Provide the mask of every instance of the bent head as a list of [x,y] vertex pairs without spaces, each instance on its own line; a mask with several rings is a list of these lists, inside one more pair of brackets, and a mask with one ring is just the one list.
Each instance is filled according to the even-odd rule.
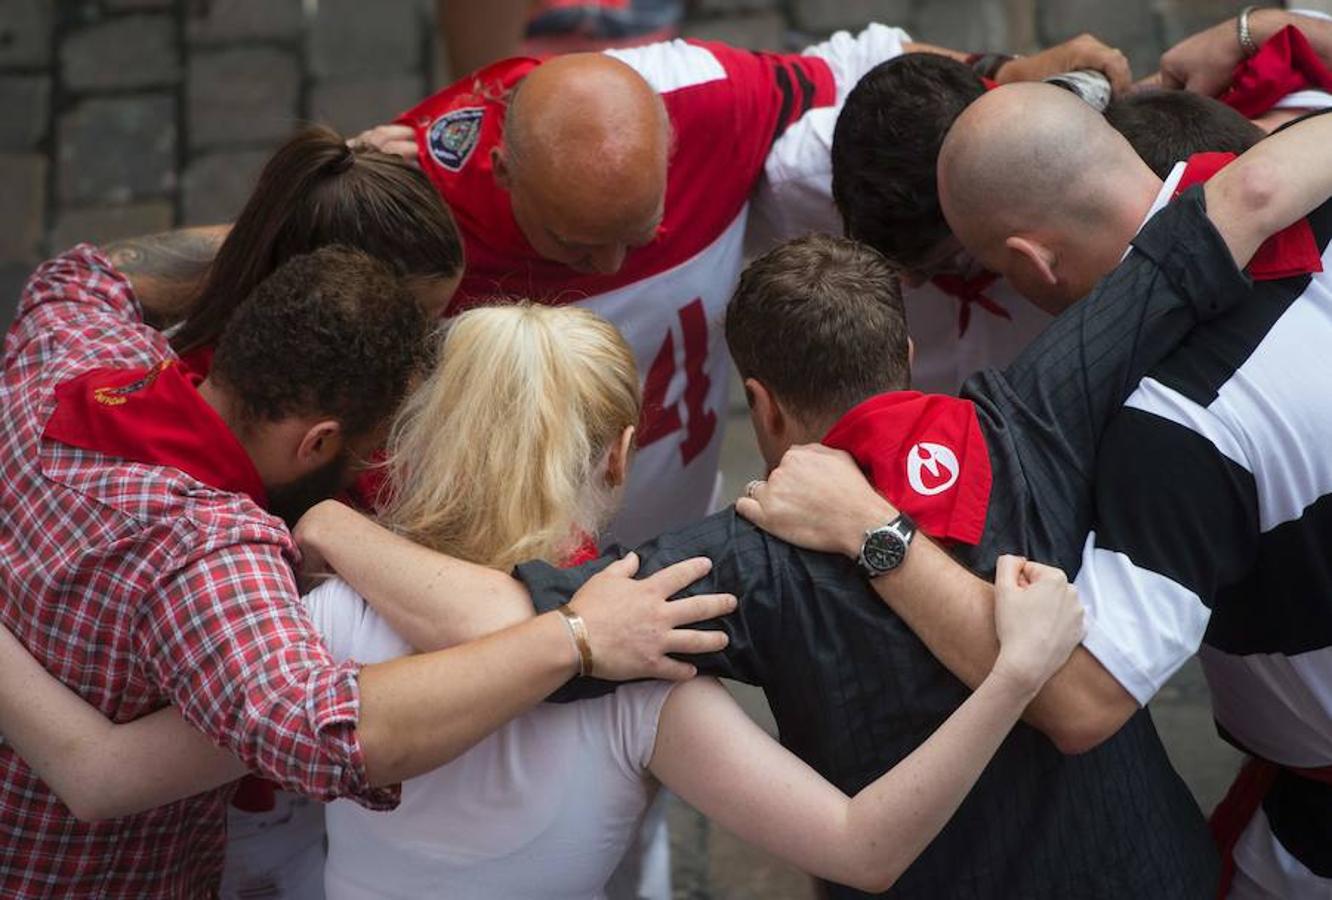
[[1215,99],[1184,90],[1152,90],[1138,92],[1113,101],[1104,113],[1108,123],[1122,134],[1143,160],[1160,179],[1168,177],[1175,164],[1197,153],[1208,152],[1226,152],[1242,154],[1265,136],[1265,132],[1234,109]]
[[463,274],[463,246],[451,214],[424,174],[403,160],[370,150],[350,150],[341,136],[327,128],[315,127],[296,135],[279,148],[265,166],[252,193],[218,252],[190,316],[171,340],[179,354],[216,343],[233,312],[267,276],[293,257],[335,244],[370,254],[405,279],[429,315],[442,313]]
[[383,512],[386,523],[417,542],[453,556],[504,570],[530,558],[561,564],[584,538],[597,536],[613,512],[628,466],[633,434],[641,410],[634,355],[616,328],[599,316],[580,308],[517,305],[475,308],[457,317],[448,327],[435,372],[410,396],[392,430],[389,443],[392,493]]
[[1160,182],[1122,136],[1086,103],[1059,87],[1039,83],[1007,85],[988,93],[960,114],[940,149],[938,178],[941,207],[952,231],[987,269],[1005,275],[1020,293],[1047,312],[1058,313],[1087,292],[1116,266],[1160,189]]
[[496,179],[509,191],[515,220],[534,250],[542,257],[582,272],[608,274],[619,270],[628,252],[653,240],[663,218],[671,140],[669,119],[659,95],[629,66],[605,54],[579,53],[555,58],[535,68],[514,90],[505,119],[504,144],[491,152]]
[[232,315],[219,340],[210,374],[200,389],[223,416],[249,454],[269,494],[270,510],[292,524],[311,504],[332,496],[351,483],[355,467],[381,445],[391,417],[428,362],[427,335],[431,324],[407,286],[388,266],[362,253],[339,248],[324,248],[287,261],[261,283]]
[[950,232],[939,205],[936,180],[938,154],[945,135],[959,113],[985,93],[984,83],[968,65],[935,53],[909,53],[881,63],[866,74],[849,93],[835,127],[832,149],[832,193],[847,235],[876,249],[897,267],[906,284],[916,286],[937,274],[973,275],[975,267]]
[[775,467],[792,444],[817,441],[851,408],[877,394],[909,388],[911,351],[900,287],[889,263],[873,249],[850,240],[814,234],[788,242],[759,257],[746,268],[727,309],[725,324],[727,344],[742,378],[759,447],[770,470]]

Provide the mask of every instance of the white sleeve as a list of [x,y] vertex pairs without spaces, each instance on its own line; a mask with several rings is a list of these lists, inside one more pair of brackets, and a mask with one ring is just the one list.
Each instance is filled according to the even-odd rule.
[[661,712],[676,682],[664,681],[644,681],[621,686],[614,692],[609,713],[613,718],[609,732],[614,743],[613,757],[628,776],[639,777],[647,769],[654,752]]
[[772,245],[811,232],[842,234],[842,224],[831,198],[831,151],[834,128],[845,97],[866,73],[880,63],[899,56],[911,38],[904,30],[873,23],[855,36],[841,30],[827,40],[806,49],[803,54],[825,59],[837,84],[835,104],[812,109],[790,126],[774,143],[765,162],[764,174],[754,197],[748,250],[758,253]]
[[1134,564],[1127,555],[1097,547],[1094,531],[1085,544],[1082,566],[1074,583],[1087,612],[1087,635],[1082,644],[1141,705],[1145,705],[1201,645],[1211,612],[1196,593],[1160,574]]
[[381,662],[413,653],[415,649],[404,640],[342,579],[333,577],[302,597],[308,614],[334,660],[339,663],[350,659],[369,664]]

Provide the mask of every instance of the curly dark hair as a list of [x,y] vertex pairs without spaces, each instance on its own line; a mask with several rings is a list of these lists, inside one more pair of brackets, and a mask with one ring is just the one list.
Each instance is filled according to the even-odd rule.
[[843,219],[846,235],[873,247],[895,264],[908,268],[950,233],[938,200],[936,173],[938,153],[949,128],[966,106],[984,94],[985,88],[979,77],[965,64],[935,53],[908,53],[880,64],[867,73],[849,93],[835,127],[832,149],[832,194]]
[[871,396],[909,386],[909,347],[905,310],[897,279],[887,261],[875,250],[849,239],[813,234],[782,244],[747,265],[726,311],[724,335],[740,376],[757,379],[796,412],[815,422],[835,418]]
[[235,310],[219,338],[210,376],[232,393],[246,422],[271,422],[295,415],[318,415],[338,419],[348,437],[363,436],[384,423],[397,409],[415,378],[430,363],[428,318],[402,280],[388,265],[360,252],[333,245],[290,259],[265,278]]

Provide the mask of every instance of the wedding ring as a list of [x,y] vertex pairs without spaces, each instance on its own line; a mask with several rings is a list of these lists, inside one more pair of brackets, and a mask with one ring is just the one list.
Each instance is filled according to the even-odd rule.
[[747,483],[744,493],[746,497],[753,499],[755,490],[765,482],[762,480],[752,480]]

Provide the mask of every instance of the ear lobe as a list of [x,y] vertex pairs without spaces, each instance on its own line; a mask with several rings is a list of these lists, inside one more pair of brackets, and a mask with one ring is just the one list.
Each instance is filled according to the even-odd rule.
[[636,428],[631,425],[624,429],[617,443],[612,446],[608,457],[605,477],[608,485],[614,488],[622,485],[627,479],[627,474]]
[[1054,270],[1057,263],[1057,257],[1049,247],[1037,241],[1022,236],[1010,236],[1005,241],[1006,248],[1017,257],[1017,264],[1034,273],[1043,282],[1052,287],[1058,285],[1058,278]]
[[321,465],[336,457],[342,448],[343,435],[340,423],[336,420],[321,420],[311,425],[303,436],[297,450],[298,461],[303,465],[314,467]]

